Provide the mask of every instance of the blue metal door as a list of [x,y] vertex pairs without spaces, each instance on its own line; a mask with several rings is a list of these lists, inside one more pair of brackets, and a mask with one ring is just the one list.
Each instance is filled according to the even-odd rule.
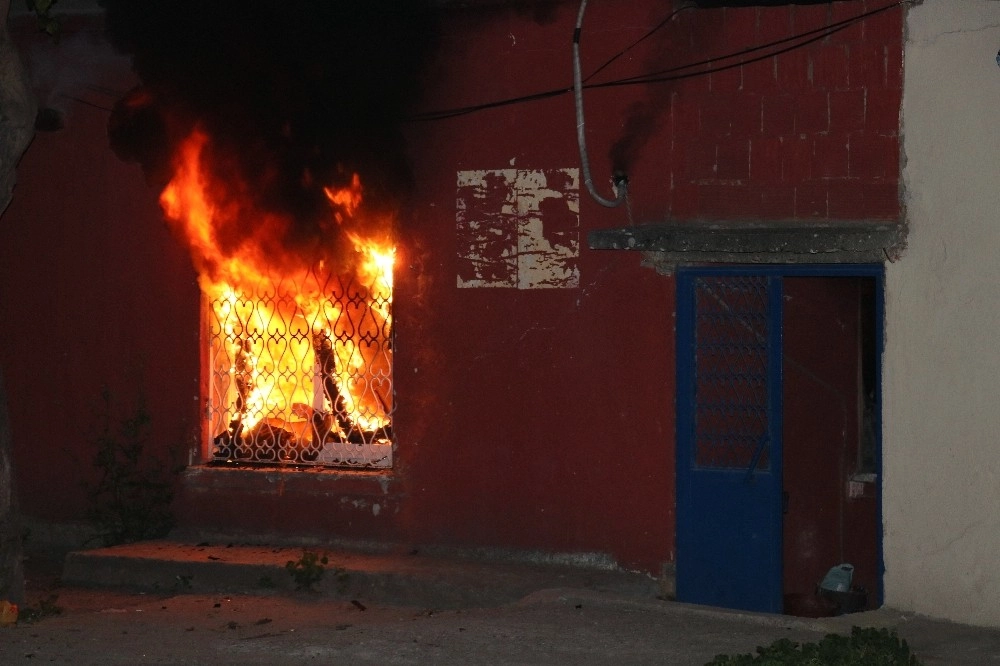
[[678,353],[677,418],[677,597],[679,601],[758,611],[782,612],[782,582],[781,349],[781,275],[751,272],[688,269],[677,273]]

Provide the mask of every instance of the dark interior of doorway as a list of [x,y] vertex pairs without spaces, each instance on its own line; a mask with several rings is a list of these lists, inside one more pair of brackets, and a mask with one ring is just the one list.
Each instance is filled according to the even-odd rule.
[[831,567],[847,562],[854,567],[853,588],[866,591],[863,608],[875,608],[880,604],[881,578],[877,428],[878,356],[875,278],[869,276],[785,277],[783,281],[783,590],[785,614],[808,616],[828,615],[844,611],[816,592],[819,584]]

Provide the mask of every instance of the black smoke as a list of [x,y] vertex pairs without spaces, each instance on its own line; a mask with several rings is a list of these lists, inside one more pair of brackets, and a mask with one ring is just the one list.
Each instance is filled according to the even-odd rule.
[[669,95],[656,95],[657,99],[650,99],[633,103],[628,109],[624,124],[624,129],[620,138],[613,144],[609,154],[613,173],[620,174],[628,174],[634,163],[639,157],[644,147],[659,128],[665,109],[669,109]]
[[117,49],[130,55],[142,84],[118,103],[108,126],[112,147],[121,158],[140,162],[152,186],[162,188],[169,179],[177,146],[197,126],[210,137],[214,175],[242,184],[240,196],[252,198],[256,209],[295,217],[295,226],[289,233],[308,239],[327,225],[331,212],[322,187],[346,185],[354,172],[361,176],[367,205],[395,206],[412,181],[400,125],[420,91],[426,64],[436,43],[436,19],[428,0],[105,0],[108,36]]

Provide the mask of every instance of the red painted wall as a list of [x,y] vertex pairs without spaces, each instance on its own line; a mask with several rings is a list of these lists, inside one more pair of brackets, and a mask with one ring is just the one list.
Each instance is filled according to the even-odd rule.
[[862,290],[870,278],[788,278],[784,279],[783,327],[783,479],[788,501],[784,518],[783,569],[785,594],[809,599],[831,566],[847,562],[854,566],[853,585],[868,590],[870,607],[877,607],[880,576],[879,517],[874,483],[864,484],[864,495],[851,498],[847,483],[863,470],[860,459],[862,394],[862,317],[872,315],[863,308]]
[[188,256],[169,234],[157,204],[137,167],[120,162],[109,149],[107,139],[108,109],[133,82],[128,60],[115,55],[101,40],[99,23],[92,18],[67,21],[59,45],[38,34],[33,20],[16,24],[22,52],[30,67],[40,106],[59,110],[65,127],[57,132],[38,132],[19,165],[13,201],[0,220],[0,357],[5,376],[14,441],[14,457],[22,509],[30,518],[60,522],[81,519],[90,505],[84,485],[97,482],[95,438],[102,427],[102,392],[107,388],[115,421],[134,415],[142,395],[153,423],[147,451],[167,465],[185,463],[198,431],[198,290]]
[[[624,565],[654,571],[674,557],[674,363],[673,280],[641,266],[639,255],[588,250],[585,233],[593,229],[698,217],[838,219],[892,218],[898,215],[898,112],[900,96],[901,16],[896,8],[798,50],[721,72],[652,85],[592,89],[586,93],[586,127],[596,186],[608,197],[612,147],[624,146],[632,210],[603,208],[580,192],[578,287],[569,289],[455,288],[462,264],[456,240],[457,171],[507,169],[547,170],[579,167],[572,95],[564,94],[435,121],[411,123],[407,130],[417,189],[400,222],[395,301],[396,454],[392,473],[321,478],[188,474],[175,508],[186,527],[270,534],[311,532],[333,538],[386,540],[396,543],[607,553]],[[106,111],[72,105],[64,131],[39,136],[23,161],[15,202],[2,220],[2,354],[11,400],[23,508],[31,515],[50,520],[79,519],[83,508],[77,481],[88,474],[84,427],[92,415],[88,403],[105,381],[123,395],[135,395],[127,370],[145,358],[145,380],[157,429],[157,450],[186,459],[196,415],[198,298],[190,263],[159,220],[154,193],[144,187],[138,168],[118,162],[106,147]],[[444,11],[441,47],[426,81],[423,111],[450,109],[570,86],[571,41],[578,4],[568,1],[520,11],[486,3]],[[675,19],[591,80],[606,81],[723,55],[870,10],[874,2],[845,2],[822,6],[682,11]],[[582,34],[583,71],[590,72],[648,32],[669,13],[669,2],[592,2]],[[126,62],[102,63],[110,88],[122,92],[129,86]],[[42,308],[55,311],[56,326],[35,324]],[[52,404],[70,409],[71,418],[52,418]],[[629,143],[633,127],[650,129]]]

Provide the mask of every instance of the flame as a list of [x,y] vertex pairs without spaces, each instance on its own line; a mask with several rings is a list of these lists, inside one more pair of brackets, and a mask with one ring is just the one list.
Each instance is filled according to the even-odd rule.
[[360,178],[357,173],[352,175],[352,184],[348,187],[336,189],[329,187],[324,187],[324,192],[331,203],[342,209],[345,212],[336,211],[333,213],[338,224],[342,224],[344,220],[344,215],[353,216],[354,212],[361,205],[362,198]]
[[[195,130],[179,149],[173,178],[160,195],[161,207],[181,237],[189,244],[199,275],[199,283],[211,307],[213,399],[226,406],[226,414],[212,427],[229,429],[233,434],[266,424],[301,440],[331,437],[343,439],[389,427],[392,405],[390,329],[395,249],[390,242],[364,236],[346,226],[358,215],[362,200],[361,180],[355,173],[349,186],[324,189],[336,224],[332,232],[346,235],[355,253],[346,263],[331,250],[315,260],[293,254],[280,243],[290,223],[276,214],[253,211],[240,195],[239,184],[218,182],[204,167],[210,152],[210,137]],[[254,230],[248,235],[233,234],[236,228]],[[248,225],[247,214],[256,216]]]

